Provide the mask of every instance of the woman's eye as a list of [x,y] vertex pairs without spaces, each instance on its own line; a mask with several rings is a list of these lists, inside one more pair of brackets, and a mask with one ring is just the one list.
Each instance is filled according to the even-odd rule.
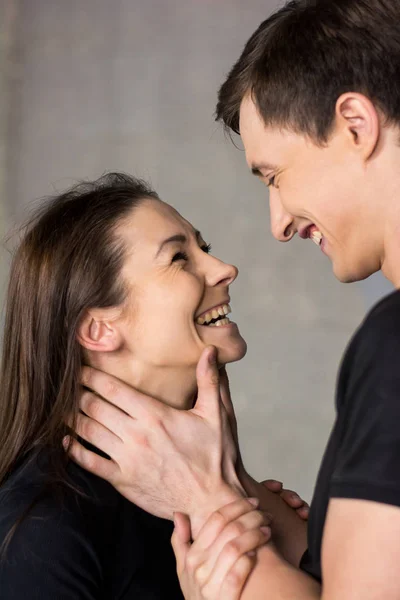
[[201,248],[203,251],[204,252],[208,254],[210,253],[212,248],[211,244],[204,244]]
[[176,262],[180,260],[184,260],[186,261],[188,260],[188,256],[186,252],[180,251],[175,254],[172,259],[172,262]]

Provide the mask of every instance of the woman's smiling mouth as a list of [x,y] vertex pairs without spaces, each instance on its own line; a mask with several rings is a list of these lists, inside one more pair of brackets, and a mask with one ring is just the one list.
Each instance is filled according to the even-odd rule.
[[211,309],[202,314],[195,319],[196,324],[203,326],[209,326],[218,327],[231,324],[231,320],[226,316],[231,313],[231,308],[229,304],[222,304]]

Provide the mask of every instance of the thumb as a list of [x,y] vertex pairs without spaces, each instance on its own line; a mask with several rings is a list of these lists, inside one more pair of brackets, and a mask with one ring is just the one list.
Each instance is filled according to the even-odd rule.
[[230,388],[229,381],[225,366],[219,370],[220,378],[220,391],[221,399],[227,413],[230,418],[235,418],[234,410],[231,398]]
[[196,373],[198,392],[195,408],[197,412],[211,416],[220,415],[220,381],[217,363],[217,349],[213,346],[208,346],[202,353],[197,366]]
[[221,399],[227,414],[233,437],[238,446],[238,434],[236,416],[235,414],[230,392],[228,374],[227,376],[226,368],[222,367],[220,370],[220,393]]
[[178,574],[184,570],[186,559],[186,557],[191,545],[191,526],[189,517],[183,513],[175,512],[174,515],[174,521],[175,527],[171,539],[171,543],[175,554],[177,565],[177,570]]

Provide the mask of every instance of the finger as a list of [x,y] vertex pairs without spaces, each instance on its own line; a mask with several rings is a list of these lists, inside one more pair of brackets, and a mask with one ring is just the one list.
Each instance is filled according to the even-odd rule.
[[237,519],[241,516],[252,511],[254,511],[258,504],[258,500],[256,499],[242,498],[222,507],[211,515],[201,529],[196,539],[193,544],[194,551],[201,551],[206,549],[212,545],[216,539],[225,528],[227,524]]
[[219,597],[228,600],[240,600],[244,587],[248,579],[256,564],[256,556],[250,556],[246,554],[240,557],[226,574],[219,592],[220,596]]
[[91,367],[83,366],[81,376],[81,383],[88,388],[125,412],[134,418],[138,418],[145,415],[150,411],[154,411],[158,412],[162,411],[163,404],[150,396],[145,395],[113,376],[109,374]]
[[[223,581],[234,565],[240,558],[250,552],[254,551],[263,546],[271,539],[271,532],[268,527],[265,532],[259,529],[248,531],[227,543],[218,557],[209,579],[209,582],[219,582]],[[226,598],[226,595],[221,594],[217,597]]]
[[[229,542],[238,538],[248,531],[260,529],[264,531],[262,528],[266,528],[265,530],[269,537],[270,533],[271,516],[266,513],[254,509],[252,512],[246,514],[231,522],[227,525],[208,550],[213,557],[219,556],[223,549]],[[202,565],[198,568],[198,579],[204,581],[208,580],[215,564],[215,557],[211,560],[205,560]]]
[[282,482],[272,479],[268,479],[261,482],[266,488],[275,493],[278,493],[282,491],[283,486]]
[[86,470],[110,482],[114,480],[119,471],[118,465],[112,460],[106,459],[87,449],[75,439],[71,438],[67,449],[69,457],[76,463]]
[[171,543],[175,554],[178,574],[182,573],[184,569],[187,555],[191,545],[191,530],[190,521],[187,515],[175,511],[174,516],[174,530],[171,539]]
[[123,433],[126,428],[127,421],[132,422],[132,417],[117,407],[95,394],[87,390],[82,393],[80,400],[80,408],[85,414],[104,426],[120,438],[123,439]]
[[75,427],[75,432],[79,437],[88,442],[111,457],[115,457],[122,445],[121,439],[116,435],[97,421],[83,414],[78,414],[76,418]]
[[298,509],[296,509],[296,513],[300,516],[299,517],[306,521],[309,519],[309,510],[310,512],[309,506],[305,503],[306,504],[302,507]]
[[198,413],[211,418],[216,417],[220,418],[221,413],[219,379],[219,372],[217,366],[217,353],[216,348],[212,346],[208,346],[202,353],[197,366],[196,373],[198,392],[196,403],[193,410]]
[[297,493],[293,492],[292,490],[288,490],[284,489],[280,494],[280,497],[292,508],[296,508],[294,509],[300,508],[304,505],[304,501],[299,497]]

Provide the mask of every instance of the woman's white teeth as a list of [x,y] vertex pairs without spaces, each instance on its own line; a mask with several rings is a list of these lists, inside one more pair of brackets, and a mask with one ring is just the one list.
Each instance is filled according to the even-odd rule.
[[212,327],[219,327],[224,325],[228,325],[230,323],[230,319],[228,318],[223,318],[225,319],[221,319],[214,323],[210,323],[209,326]]
[[315,244],[319,246],[321,243],[323,236],[321,232],[316,230],[310,236],[312,240]]
[[225,316],[231,313],[231,309],[230,305],[226,304],[212,310],[208,312],[203,316],[196,319],[196,323],[200,325],[209,324],[209,326],[214,326],[220,324],[218,323],[225,324],[229,324],[223,322],[226,320],[230,323],[229,319],[222,319],[221,319],[215,323],[209,323],[213,320],[225,315]]

